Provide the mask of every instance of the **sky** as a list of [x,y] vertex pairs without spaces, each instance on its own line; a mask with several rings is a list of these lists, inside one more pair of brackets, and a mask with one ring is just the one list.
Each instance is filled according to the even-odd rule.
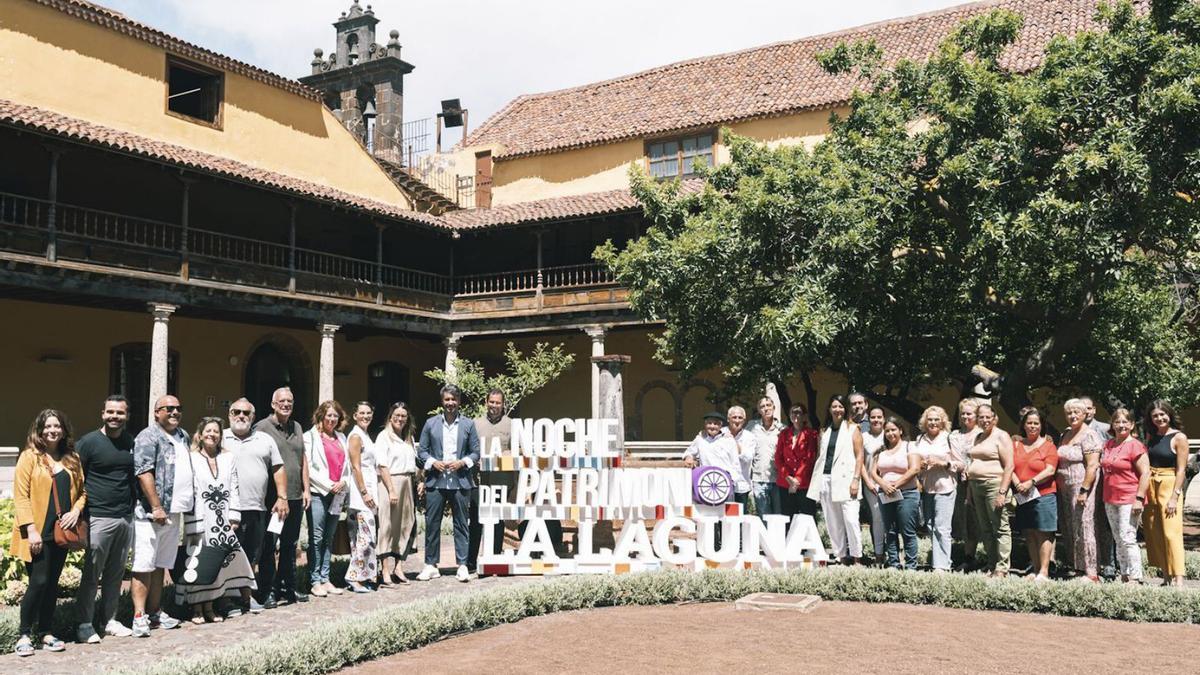
[[[405,79],[405,121],[433,116],[444,98],[459,98],[469,111],[472,129],[519,95],[560,89],[619,76],[681,60],[800,38],[961,4],[961,0],[565,0],[371,0],[378,23],[376,41],[385,45],[391,29],[399,30],[403,59],[416,67]],[[331,25],[353,0],[93,0],[136,20],[212,50],[294,79],[310,73],[313,48],[333,51],[334,31]]]

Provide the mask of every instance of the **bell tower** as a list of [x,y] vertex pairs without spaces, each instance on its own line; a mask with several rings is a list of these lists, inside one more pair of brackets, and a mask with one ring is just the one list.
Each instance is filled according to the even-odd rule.
[[314,50],[311,75],[300,78],[301,82],[322,92],[326,103],[346,128],[356,135],[375,154],[395,162],[401,162],[403,107],[403,77],[415,68],[400,58],[401,49],[398,30],[390,31],[389,41],[383,47],[376,42],[376,25],[380,22],[369,4],[364,9],[357,0],[353,0],[352,6],[333,23],[336,33],[336,45],[327,59],[320,48]]

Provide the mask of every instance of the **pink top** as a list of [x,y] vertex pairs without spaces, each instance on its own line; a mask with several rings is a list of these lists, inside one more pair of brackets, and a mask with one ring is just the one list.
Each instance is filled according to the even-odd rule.
[[[876,470],[882,479],[895,482],[907,472],[909,467],[908,458],[911,445],[907,442],[901,442],[898,447],[891,450],[882,449],[877,453]],[[900,489],[910,489],[916,487],[915,476],[906,483],[895,486]]]
[[932,494],[947,494],[957,489],[958,475],[964,465],[956,447],[950,443],[949,434],[943,431],[938,434],[935,438],[931,439],[925,434],[921,434],[913,444],[913,451],[925,457],[932,458],[939,462],[950,461],[950,467],[936,466],[924,471],[921,475],[924,492]]
[[337,439],[328,437],[321,435],[322,442],[329,470],[329,479],[335,482],[341,480],[346,456],[345,451]]
[[1128,437],[1125,442],[1118,444],[1116,439],[1111,439],[1105,444],[1100,462],[1103,478],[1103,502],[1116,505],[1131,504],[1135,501],[1139,481],[1139,477],[1134,467],[1139,457],[1147,453],[1146,447],[1136,438]]

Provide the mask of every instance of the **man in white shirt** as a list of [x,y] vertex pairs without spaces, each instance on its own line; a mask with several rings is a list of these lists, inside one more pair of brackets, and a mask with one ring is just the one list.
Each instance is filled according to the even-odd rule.
[[783,513],[776,484],[777,476],[775,458],[778,436],[784,427],[775,416],[775,405],[773,399],[763,396],[758,403],[760,418],[750,422],[747,428],[755,439],[755,451],[751,468],[751,481],[756,513],[761,519],[766,515]]
[[745,476],[738,443],[725,427],[726,417],[718,412],[712,412],[705,416],[703,429],[683,454],[684,464],[689,468],[700,466],[713,466],[725,470],[734,482],[734,501],[745,505],[751,487]]
[[471,494],[475,487],[470,470],[480,459],[480,441],[473,421],[462,417],[460,413],[461,391],[454,385],[447,384],[441,389],[442,414],[428,419],[421,432],[417,453],[418,463],[424,467],[426,491],[426,534],[425,567],[417,578],[424,582],[439,576],[441,519],[446,503],[450,504],[453,522],[455,555],[458,567],[456,576],[459,581],[466,582],[471,578],[468,569],[469,539],[468,516]]

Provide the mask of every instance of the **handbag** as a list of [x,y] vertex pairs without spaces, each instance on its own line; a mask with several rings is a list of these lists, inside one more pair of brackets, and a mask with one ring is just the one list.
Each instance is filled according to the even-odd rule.
[[88,539],[88,521],[81,516],[72,528],[64,528],[61,524],[59,509],[61,504],[58,495],[57,482],[52,475],[52,498],[55,506],[56,518],[54,524],[54,538],[56,546],[69,550],[80,550],[86,548]]

